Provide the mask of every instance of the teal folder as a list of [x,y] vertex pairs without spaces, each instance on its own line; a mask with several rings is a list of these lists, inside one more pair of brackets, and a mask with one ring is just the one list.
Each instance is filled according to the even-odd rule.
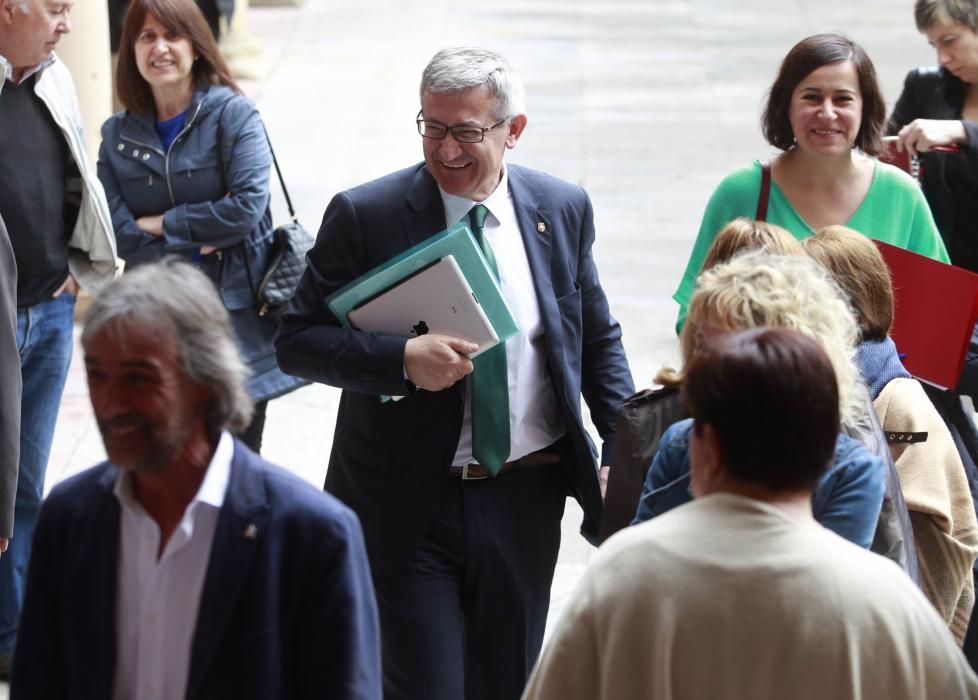
[[419,270],[449,255],[453,256],[461,269],[501,342],[516,334],[519,329],[483,254],[466,223],[459,223],[431,237],[365,273],[326,298],[325,302],[335,316],[344,326],[351,327],[347,314],[361,304],[396,285]]

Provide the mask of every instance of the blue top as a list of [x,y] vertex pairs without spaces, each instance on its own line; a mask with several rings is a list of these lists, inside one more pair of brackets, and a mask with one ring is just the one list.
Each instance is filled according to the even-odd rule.
[[[812,496],[812,508],[815,519],[824,526],[844,538],[865,548],[869,548],[873,540],[882,505],[885,486],[884,462],[869,452],[861,443],[845,434],[840,433],[836,442],[833,463],[817,484]],[[647,475],[633,524],[643,522],[691,500],[690,485],[689,438],[694,420],[690,418],[674,423],[662,436],[659,447]]]
[[184,126],[189,109],[170,119],[163,121],[156,121],[154,126],[159,137],[164,150],[168,150],[170,146]]

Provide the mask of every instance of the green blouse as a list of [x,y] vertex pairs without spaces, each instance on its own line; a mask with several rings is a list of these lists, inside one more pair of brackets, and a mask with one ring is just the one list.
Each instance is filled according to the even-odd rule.
[[[896,167],[877,162],[871,184],[863,201],[845,225],[868,236],[947,263],[949,258],[928,205],[917,182]],[[761,166],[759,160],[736,170],[723,179],[708,202],[690,258],[679,286],[673,297],[681,305],[676,326],[677,334],[683,326],[691,297],[706,254],[716,235],[727,223],[740,216],[755,217],[760,192]],[[816,233],[795,210],[776,183],[772,181],[766,221],[786,229],[800,241]]]

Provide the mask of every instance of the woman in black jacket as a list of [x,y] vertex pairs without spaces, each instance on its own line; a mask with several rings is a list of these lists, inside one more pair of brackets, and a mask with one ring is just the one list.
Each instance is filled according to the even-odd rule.
[[[939,66],[913,69],[906,78],[904,89],[889,120],[887,131],[898,136],[899,147],[921,157],[924,190],[954,265],[978,272],[978,164],[978,163],[978,0],[916,0],[915,17],[917,26],[937,52]],[[961,153],[935,152],[935,147],[957,145]]]
[[[978,125],[978,0],[916,0],[915,19],[918,28],[936,50],[939,66],[913,69],[906,77],[904,89],[888,122],[887,131],[898,136],[898,147],[921,158],[923,188],[953,265],[978,272]],[[978,397],[978,329],[975,330],[958,387],[960,393]],[[955,145],[959,152],[950,153],[938,148]]]

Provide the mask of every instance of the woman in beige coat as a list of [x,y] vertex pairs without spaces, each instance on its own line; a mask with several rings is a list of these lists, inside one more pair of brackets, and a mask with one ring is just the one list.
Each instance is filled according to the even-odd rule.
[[949,430],[919,384],[904,368],[888,334],[893,320],[893,291],[888,267],[875,245],[866,237],[843,226],[829,226],[803,242],[806,252],[826,266],[849,296],[862,333],[855,360],[868,387],[880,422],[886,432],[913,526],[923,591],[951,628],[960,645],[963,641],[975,600],[972,566],[978,553],[978,521],[962,462]]

